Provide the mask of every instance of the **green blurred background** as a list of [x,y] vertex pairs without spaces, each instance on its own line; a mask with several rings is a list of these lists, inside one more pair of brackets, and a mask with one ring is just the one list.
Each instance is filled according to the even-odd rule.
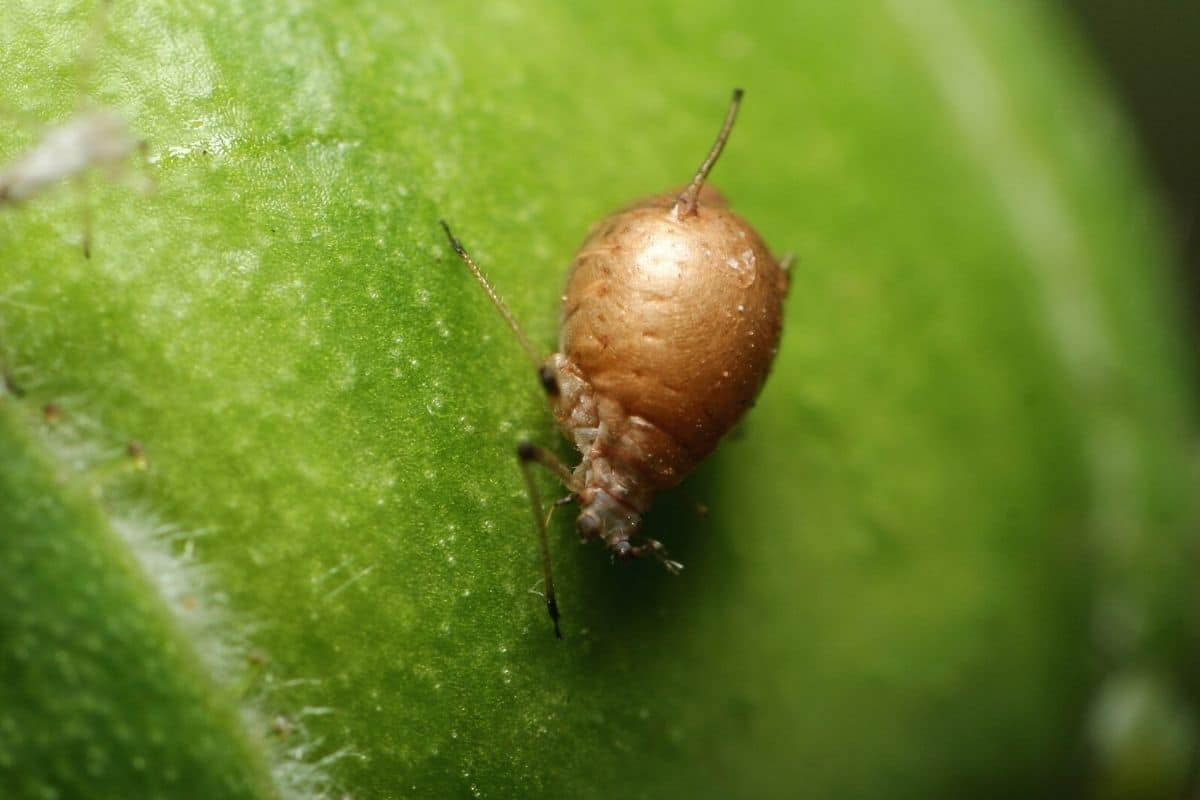
[[1200,228],[1200,147],[1200,105],[1195,101],[1200,89],[1200,4],[1170,0],[1151,0],[1135,3],[1120,0],[1062,0],[1074,16],[1093,54],[1104,70],[1116,94],[1137,127],[1143,149],[1169,207],[1168,220],[1181,253],[1181,285],[1190,299],[1190,334],[1194,339],[1200,327]]
[[[1196,123],[1192,89],[1163,90],[1186,73],[1189,11],[1179,6],[872,0],[832,3],[442,3],[114,1],[84,84],[149,140],[153,193],[98,178],[87,197],[66,189],[0,214],[0,355],[9,378],[0,399],[0,797],[1015,797],[1174,798],[1195,796],[1198,699],[1196,352],[1182,299],[1195,154],[1174,137]],[[680,580],[573,546],[569,514],[556,519],[554,548],[568,640],[554,642],[535,588],[540,571],[512,446],[519,437],[556,441],[521,355],[447,249],[434,221],[448,216],[539,344],[552,345],[563,269],[588,224],[618,205],[685,180],[709,142],[732,84],[747,86],[747,106],[713,180],[777,249],[800,255],[777,369],[743,430],[647,520],[689,568]],[[12,0],[0,13],[0,164],[34,143],[30,121],[63,120],[80,106],[79,50],[96,29],[95,3]],[[82,203],[96,210],[94,257],[79,254]],[[1144,149],[1111,91],[1116,86],[1141,122]],[[689,495],[713,508],[696,520]]]

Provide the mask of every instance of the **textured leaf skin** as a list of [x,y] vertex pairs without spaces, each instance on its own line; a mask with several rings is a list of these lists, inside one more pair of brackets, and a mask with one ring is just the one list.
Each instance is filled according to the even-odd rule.
[[219,690],[198,663],[190,642],[183,641],[162,607],[145,590],[139,567],[79,481],[71,481],[31,454],[40,448],[19,411],[0,403],[0,603],[0,796],[15,798],[113,796],[254,798],[275,794],[260,751],[247,743],[235,698]]
[[[88,698],[104,698],[132,729],[144,715],[163,714],[163,764],[264,797],[282,789],[259,782],[270,718],[285,718],[334,786],[358,797],[887,797],[1061,795],[1089,785],[1088,718],[1098,687],[1134,663],[1188,699],[1193,660],[1194,416],[1164,269],[1170,260],[1124,131],[1058,21],[1026,4],[919,2],[655,6],[627,3],[428,4],[191,2],[115,2],[82,82],[86,96],[119,110],[149,143],[151,160],[120,180],[94,179],[86,199],[68,188],[0,215],[0,352],[27,394],[5,399],[2,513],[27,532],[0,551],[24,602],[0,611],[6,629],[44,592],[32,651],[63,641],[68,662],[88,663],[87,634],[103,635],[107,606],[48,589],[98,582],[147,635],[124,641],[147,674],[112,672],[121,650],[74,690],[6,691],[0,716],[45,734],[80,724]],[[683,183],[708,145],[733,85],[747,88],[746,108],[713,180],[776,249],[799,254],[779,362],[744,430],[684,487],[713,510],[698,520],[684,495],[666,499],[647,522],[689,569],[674,580],[650,564],[618,565],[574,545],[567,513],[556,518],[554,548],[567,640],[555,642],[538,597],[539,563],[512,447],[520,438],[557,442],[527,363],[440,237],[436,219],[449,218],[538,344],[552,347],[564,268],[589,225],[628,200]],[[90,7],[28,0],[0,9],[2,66],[0,153],[5,161],[35,140],[24,119],[62,120],[81,104],[77,56],[95,27]],[[187,533],[239,636],[267,657],[263,675],[204,674],[209,638],[191,635],[105,532],[107,522],[140,507]],[[149,469],[95,495],[71,487],[89,479],[30,432],[44,402],[56,402],[117,460],[131,437],[146,445]],[[55,758],[22,750],[10,773],[25,788],[68,780]],[[71,553],[19,569],[14,544],[35,536]],[[80,796],[128,796],[138,777],[123,765]],[[164,709],[121,697],[153,679],[164,685]],[[82,203],[95,209],[94,256],[79,253]],[[139,745],[96,734],[116,763],[131,764]],[[258,711],[236,730],[231,693]],[[53,620],[70,620],[78,634],[62,641]],[[156,185],[148,194],[126,185],[141,174]],[[55,469],[76,476],[55,490]]]

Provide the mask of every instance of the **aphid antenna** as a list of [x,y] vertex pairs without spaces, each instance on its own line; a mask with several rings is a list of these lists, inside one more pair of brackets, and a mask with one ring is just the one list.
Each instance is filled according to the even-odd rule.
[[444,230],[452,247],[458,256],[467,267],[511,330],[535,367],[540,373],[543,360],[538,354],[510,311],[460,241],[455,237],[446,221],[443,219],[438,221]]
[[76,81],[79,98],[84,98],[88,96],[88,84],[95,70],[96,55],[107,32],[109,18],[112,4],[111,0],[98,0],[94,9],[91,27],[87,37],[84,41],[76,58]]
[[739,87],[733,91],[729,107],[721,129],[712,147],[688,187],[679,195],[673,208],[673,215],[678,218],[695,214],[700,190],[720,155],[728,139],[739,109],[744,92]]
[[94,225],[94,220],[92,206],[89,195],[89,184],[81,176],[77,181],[80,188],[81,208],[83,224],[82,240],[81,244],[84,257],[89,260],[91,255]]

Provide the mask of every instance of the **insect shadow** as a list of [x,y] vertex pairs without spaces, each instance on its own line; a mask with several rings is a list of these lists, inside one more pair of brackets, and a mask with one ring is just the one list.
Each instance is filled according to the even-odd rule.
[[[720,584],[730,576],[726,566],[733,557],[732,537],[738,532],[727,530],[726,518],[708,508],[708,503],[719,503],[722,507],[735,501],[722,489],[726,465],[722,460],[725,455],[736,455],[736,448],[723,448],[709,461],[700,466],[676,491],[663,495],[644,518],[645,529],[664,541],[687,569],[674,580],[664,580],[662,569],[650,559],[626,563],[615,557],[576,559],[578,597],[570,597],[569,610],[592,644],[591,656],[612,650],[612,656],[625,651],[628,642],[660,641],[662,629],[691,624],[703,603],[696,603],[701,594],[722,593]],[[569,552],[579,539],[566,513],[553,525],[558,551]]]

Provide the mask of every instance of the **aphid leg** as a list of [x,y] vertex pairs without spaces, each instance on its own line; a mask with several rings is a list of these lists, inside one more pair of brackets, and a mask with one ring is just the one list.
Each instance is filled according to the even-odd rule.
[[[466,266],[502,317],[541,374],[543,367],[543,361],[509,310],[473,259],[453,233],[445,220],[438,220],[444,230],[454,251]],[[547,387],[547,392],[553,394],[557,393],[557,383],[553,392],[543,377],[543,385]]]
[[680,489],[678,493],[685,499],[686,504],[697,519],[702,519],[707,517],[710,512],[709,506],[700,498],[685,489]]
[[[139,180],[135,187],[139,191],[144,195],[150,194],[157,191],[157,183],[153,177],[143,173],[138,176]],[[150,148],[148,140],[144,139],[138,139],[136,143],[136,149],[141,159],[144,166],[148,161],[150,157]]]
[[90,260],[93,232],[93,214],[89,194],[89,185],[85,176],[81,175],[77,181],[81,206],[82,226],[82,248],[84,257]]
[[648,554],[654,556],[664,567],[670,573],[674,575],[680,574],[684,568],[683,564],[669,558],[665,546],[658,540],[646,538],[643,544],[633,547],[632,554],[636,557],[642,557]]
[[572,488],[574,483],[570,471],[551,452],[527,442],[522,442],[517,449],[518,460],[525,480],[537,531],[543,564],[543,573],[545,588],[545,599],[549,615],[552,620],[557,638],[563,639],[559,623],[560,616],[555,594],[547,532],[548,517],[543,516],[540,498],[530,465],[537,463],[545,467],[555,474],[568,488]]
[[26,393],[23,387],[18,383],[10,370],[5,366],[2,371],[2,381],[0,381],[0,385],[2,385],[5,392],[19,399],[25,396]]
[[[147,173],[145,168],[149,163],[151,154],[149,140],[140,137],[134,138],[130,132],[127,145],[129,152],[127,158],[119,161],[111,161],[106,164],[105,177],[111,182],[122,181],[126,185],[143,196],[154,194],[159,188],[153,175]],[[140,161],[142,169],[136,171],[129,169],[135,154]]]
[[695,214],[700,191],[708,175],[721,153],[728,139],[743,96],[743,90],[739,88],[733,91],[731,102],[721,129],[710,151],[687,188],[678,197],[673,208],[673,214],[679,218]]
[[572,493],[558,499],[551,503],[548,511],[545,516],[545,526],[548,530],[556,510],[560,507],[568,505],[576,500],[574,493]]
[[94,9],[90,32],[80,47],[76,57],[75,69],[76,73],[75,77],[78,93],[82,96],[88,95],[88,84],[96,70],[96,61],[98,52],[107,32],[111,0],[100,0]]

